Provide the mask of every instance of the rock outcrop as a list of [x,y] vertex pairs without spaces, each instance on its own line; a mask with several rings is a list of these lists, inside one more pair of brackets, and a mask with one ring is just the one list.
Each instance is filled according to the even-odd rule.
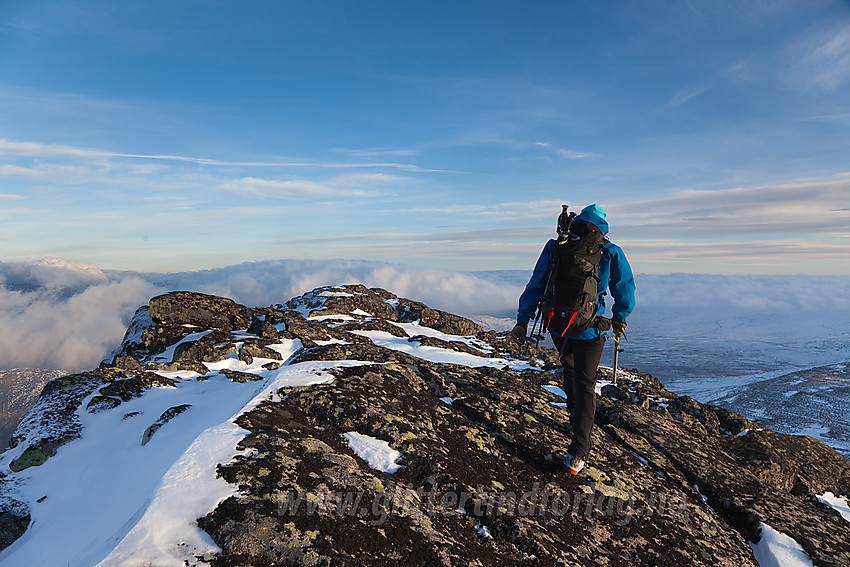
[[[82,435],[78,412],[121,411],[122,404],[155,388],[175,387],[174,372],[195,380],[207,380],[216,364],[234,362],[220,372],[235,383],[258,380],[280,368],[326,361],[352,361],[332,368],[333,382],[284,390],[240,414],[235,423],[248,432],[217,473],[238,490],[197,521],[222,550],[207,562],[219,567],[262,565],[538,565],[672,565],[757,566],[749,542],[758,542],[762,523],[793,537],[817,566],[850,566],[850,523],[816,497],[825,492],[850,496],[850,464],[838,453],[813,438],[778,434],[730,411],[669,392],[653,377],[634,370],[601,389],[591,460],[583,475],[567,476],[561,463],[569,443],[569,414],[557,392],[560,376],[555,352],[529,344],[517,344],[505,333],[485,332],[473,321],[360,285],[318,289],[284,304],[252,309],[225,299],[186,292],[165,294],[138,312],[119,351],[99,369],[52,381],[13,437],[13,444],[26,447],[8,468],[15,472],[44,463],[63,445]],[[352,431],[386,443],[400,455],[393,473],[352,450],[347,437]],[[25,503],[7,500],[0,510],[0,547],[19,537],[28,521]],[[144,444],[170,426],[189,405],[172,406],[145,431]],[[282,340],[300,341],[301,348],[285,361],[274,347]]]

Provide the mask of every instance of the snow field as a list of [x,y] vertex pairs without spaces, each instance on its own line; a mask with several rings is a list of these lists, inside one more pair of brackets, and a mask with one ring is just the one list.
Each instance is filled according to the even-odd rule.
[[[7,565],[66,565],[71,567],[153,565],[195,565],[195,558],[219,551],[209,537],[196,526],[196,519],[214,509],[218,502],[236,493],[236,487],[215,476],[216,464],[229,462],[237,453],[236,445],[248,433],[233,422],[282,388],[332,382],[331,368],[364,364],[352,361],[324,361],[306,362],[269,371],[259,367],[270,360],[256,359],[250,366],[232,357],[224,361],[207,364],[211,372],[205,380],[188,379],[180,373],[160,373],[179,380],[176,387],[153,388],[113,409],[90,415],[85,409],[88,399],[83,401],[77,414],[83,425],[82,437],[62,446],[45,464],[12,474],[9,479],[16,486],[14,497],[28,504],[33,519],[27,533],[0,554],[0,563]],[[140,445],[143,433],[165,410],[184,403],[191,406],[162,426],[145,446]],[[258,374],[262,379],[255,382],[235,383],[215,372],[223,368]],[[274,347],[286,360],[302,347],[299,340],[288,340]],[[0,458],[0,464],[5,470],[16,455],[9,451]]]

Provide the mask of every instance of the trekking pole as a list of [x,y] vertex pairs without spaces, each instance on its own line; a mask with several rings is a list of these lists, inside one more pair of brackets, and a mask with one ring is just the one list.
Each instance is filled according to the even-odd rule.
[[[542,324],[542,308],[538,305],[537,314],[534,323],[532,327],[532,331],[530,337],[535,339],[535,345],[539,346],[541,335],[543,331]],[[535,336],[535,330],[538,324],[540,322],[540,330]]]
[[614,346],[615,350],[614,354],[613,371],[613,383],[616,387],[617,382],[617,378],[618,358],[619,353],[623,351],[620,347],[620,337],[615,332],[614,337]]

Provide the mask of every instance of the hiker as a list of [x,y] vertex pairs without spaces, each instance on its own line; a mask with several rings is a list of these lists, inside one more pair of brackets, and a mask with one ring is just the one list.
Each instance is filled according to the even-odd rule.
[[[570,473],[575,475],[584,468],[591,446],[591,430],[594,423],[596,408],[595,387],[598,367],[609,328],[619,338],[626,331],[626,319],[633,309],[635,285],[631,268],[622,249],[605,238],[609,230],[606,213],[598,204],[592,204],[583,209],[577,216],[564,206],[558,225],[559,239],[548,240],[537,262],[527,286],[520,297],[516,324],[510,334],[521,343],[526,339],[528,322],[539,305],[543,316],[544,330],[548,330],[559,353],[564,372],[564,385],[572,430],[572,439],[564,463]],[[611,318],[604,317],[606,291],[610,291],[613,301]],[[587,287],[585,307],[575,296],[582,294],[576,287]],[[589,242],[578,253],[568,252],[583,241]],[[573,297],[556,297],[559,292]],[[591,248],[592,254],[582,257]]]

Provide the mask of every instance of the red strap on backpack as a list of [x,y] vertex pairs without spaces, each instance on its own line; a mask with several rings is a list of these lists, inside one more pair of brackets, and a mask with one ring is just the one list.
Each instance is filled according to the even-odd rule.
[[[567,325],[563,331],[559,334],[563,338],[569,329],[576,319],[577,313],[574,311]],[[555,312],[553,308],[549,314],[547,320],[546,328],[548,329],[551,335],[551,329],[550,324]]]

